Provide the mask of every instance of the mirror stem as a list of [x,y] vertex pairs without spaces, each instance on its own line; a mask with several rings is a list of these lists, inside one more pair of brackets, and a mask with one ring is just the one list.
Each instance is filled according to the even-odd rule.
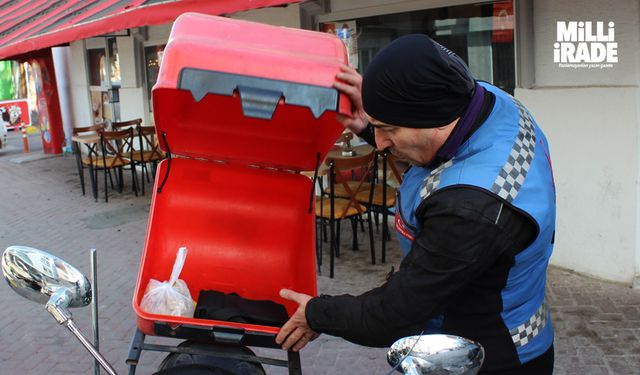
[[45,306],[46,310],[52,315],[59,324],[64,324],[73,317],[72,316],[68,309],[70,301],[70,292],[68,288],[61,287],[56,290],[51,296]]
[[[93,296],[91,304],[92,310],[92,318],[93,338],[95,348],[98,353],[100,348],[99,343],[99,330],[98,307],[98,291],[97,268],[97,253],[96,249],[91,249],[90,252],[91,274],[91,283],[93,286]],[[94,375],[100,375],[100,368],[99,363],[96,359],[94,362]]]
[[45,307],[50,314],[55,318],[58,323],[67,327],[89,352],[100,364],[106,371],[110,375],[117,375],[114,369],[108,362],[82,334],[73,321],[72,316],[67,307],[70,301],[70,291],[66,288],[60,288],[51,296]]
[[72,332],[85,347],[95,359],[96,359],[109,375],[118,375],[113,368],[108,362],[93,346],[82,334],[75,325],[72,320],[69,320],[67,324],[67,328]]

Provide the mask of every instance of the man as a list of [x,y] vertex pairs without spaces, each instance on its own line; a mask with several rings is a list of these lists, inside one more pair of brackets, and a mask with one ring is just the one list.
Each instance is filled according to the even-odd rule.
[[551,374],[553,367],[553,336],[548,307],[544,299],[547,264],[552,251],[555,231],[555,193],[547,143],[544,135],[521,103],[492,85],[476,82],[460,58],[424,35],[408,35],[395,40],[376,56],[362,78],[352,69],[345,66],[337,76],[336,88],[349,96],[353,105],[353,117],[340,119],[345,125],[365,139],[374,138],[378,149],[389,149],[393,154],[410,162],[412,166],[405,174],[396,202],[396,227],[404,255],[400,268],[384,285],[358,296],[349,295],[312,297],[284,289],[280,296],[298,302],[300,306],[275,339],[285,349],[299,350],[320,333],[327,333],[366,346],[387,346],[403,336],[439,332],[463,336],[480,342],[486,348],[482,374]]

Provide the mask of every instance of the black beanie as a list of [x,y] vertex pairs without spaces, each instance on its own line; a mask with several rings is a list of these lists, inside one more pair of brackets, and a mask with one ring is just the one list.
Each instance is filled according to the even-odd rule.
[[370,63],[363,77],[362,94],[364,110],[373,118],[388,124],[414,128],[434,128],[449,124],[463,113],[467,107],[474,91],[475,81],[466,64],[455,54],[423,34],[410,34],[394,40],[380,51]]

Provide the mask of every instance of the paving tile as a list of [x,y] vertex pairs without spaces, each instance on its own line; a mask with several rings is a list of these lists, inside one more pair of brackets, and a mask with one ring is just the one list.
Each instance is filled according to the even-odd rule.
[[630,320],[640,321],[640,309],[636,306],[621,306],[619,309],[622,313],[625,319]]
[[605,364],[601,350],[596,347],[592,346],[588,347],[577,348],[577,355],[580,359],[580,363],[584,365],[591,366],[604,366]]
[[610,370],[610,374],[629,375],[640,375],[640,362],[635,363],[629,362],[629,357],[621,356],[606,356],[605,360]]
[[611,298],[606,297],[604,298],[594,298],[593,301],[594,306],[600,311],[604,313],[617,313],[621,312],[619,306],[615,304]]

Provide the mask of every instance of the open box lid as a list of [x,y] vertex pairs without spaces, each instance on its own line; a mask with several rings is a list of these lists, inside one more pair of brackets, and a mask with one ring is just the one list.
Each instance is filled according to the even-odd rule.
[[186,12],[176,20],[164,52],[157,82],[153,89],[153,102],[154,116],[161,147],[172,154],[204,159],[232,161],[255,165],[294,170],[313,170],[343,129],[337,119],[337,113],[350,115],[350,104],[347,98],[332,87],[341,64],[346,64],[346,52],[343,43],[336,37],[329,34],[262,24]]

